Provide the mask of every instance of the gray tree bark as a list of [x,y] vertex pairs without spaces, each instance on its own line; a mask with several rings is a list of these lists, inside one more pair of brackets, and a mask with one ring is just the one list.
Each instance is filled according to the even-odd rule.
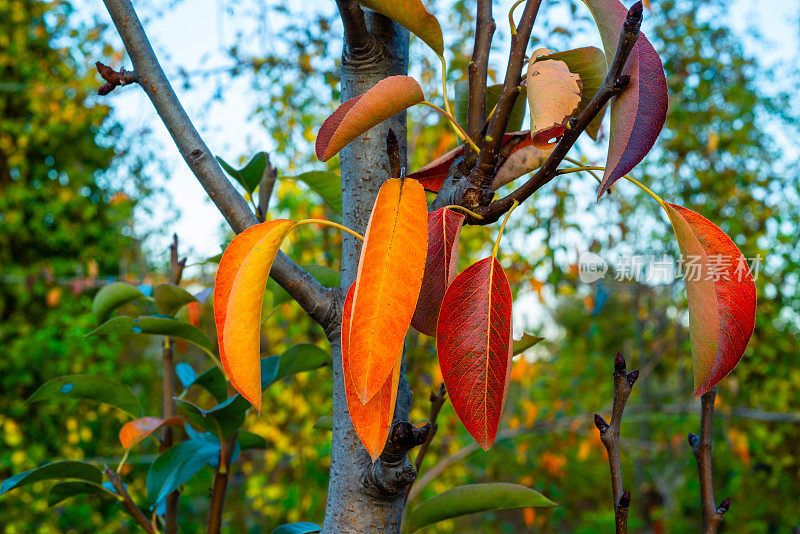
[[[340,328],[341,306],[344,294],[356,278],[361,242],[346,233],[343,240],[341,289],[337,299],[336,313],[338,318],[327,330],[333,352],[333,424],[331,468],[323,533],[399,533],[404,501],[404,491],[410,467],[405,459],[398,465],[392,465],[379,458],[374,465],[355,432],[347,408],[342,373]],[[343,200],[343,224],[364,234],[380,186],[391,176],[386,144],[388,129],[393,129],[399,141],[402,165],[406,166],[406,115],[405,111],[376,126],[344,148],[340,154]],[[366,10],[367,27],[375,42],[357,57],[346,50],[343,55],[341,71],[342,101],[363,93],[379,81],[389,76],[408,73],[408,31],[379,14]],[[394,420],[407,420],[410,407],[411,393],[403,371],[401,375]]]

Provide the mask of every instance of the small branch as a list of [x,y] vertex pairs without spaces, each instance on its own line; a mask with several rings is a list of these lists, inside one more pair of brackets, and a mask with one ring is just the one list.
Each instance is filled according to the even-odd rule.
[[118,474],[106,466],[104,471],[116,493],[122,498],[121,503],[126,510],[148,534],[156,534],[156,530],[153,526],[147,519],[141,510],[135,504],[128,493]]
[[368,31],[363,11],[357,0],[335,0],[343,23],[345,40],[344,54],[351,58],[357,58],[364,55],[370,51],[375,45],[374,41]]
[[[475,42],[473,49],[472,59],[468,66],[469,94],[467,117],[467,131],[468,137],[474,140],[480,145],[482,141],[480,137],[482,128],[486,120],[486,94],[488,71],[488,63],[493,35],[496,28],[492,13],[492,0],[478,0],[476,22]],[[466,160],[473,163],[478,154],[468,146]]]
[[371,466],[366,474],[365,487],[384,497],[393,496],[405,491],[416,479],[417,473],[413,466],[408,464],[407,457],[410,450],[424,443],[427,439],[432,429],[432,424],[428,423],[418,429],[405,420],[394,423],[390,431],[385,447],[378,459]]
[[275,182],[277,178],[277,172],[272,165],[268,155],[266,155],[267,163],[261,180],[258,187],[258,200],[257,217],[260,222],[264,222],[266,220],[269,202],[271,198]]
[[221,442],[220,457],[220,461],[216,473],[212,489],[207,530],[207,534],[219,534],[221,531],[222,519],[225,502],[226,493],[230,476],[232,462],[231,462],[233,450],[235,446],[237,433],[234,433],[231,437]]
[[[474,210],[480,212],[484,217],[481,221],[470,220],[468,224],[487,224],[497,221],[512,205],[515,200],[522,203],[541,187],[551,181],[556,175],[558,167],[578,138],[611,98],[620,94],[629,84],[630,77],[621,73],[638,38],[642,19],[642,3],[637,1],[630,9],[622,30],[618,46],[610,69],[600,90],[579,116],[569,121],[567,129],[549,157],[536,173],[524,184],[504,198],[491,202],[486,208]],[[485,168],[475,170],[491,176],[494,168],[488,168],[488,162]]]
[[513,108],[519,93],[518,86],[533,25],[542,0],[527,0],[525,7],[515,34],[511,38],[511,47],[502,92],[488,128],[487,135],[473,173],[470,177],[470,183],[475,186],[490,187],[503,138]]
[[[415,469],[418,475],[420,471],[423,460],[428,449],[438,429],[436,421],[439,413],[446,401],[446,390],[444,383],[440,383],[438,392],[431,392],[430,397],[431,406],[429,418],[430,430],[427,435],[426,440],[422,443],[415,459]],[[413,486],[413,483],[406,488],[406,503]]]
[[123,68],[117,71],[99,61],[95,65],[100,76],[107,82],[98,89],[98,95],[104,96],[108,94],[118,86],[123,86],[138,82],[135,72],[127,71]]
[[607,423],[602,417],[595,413],[594,422],[600,433],[601,440],[608,454],[611,478],[616,530],[617,534],[627,534],[627,520],[631,496],[629,491],[624,491],[621,469],[621,462],[619,445],[621,422],[624,409],[633,387],[639,375],[639,370],[634,370],[626,375],[626,363],[622,354],[618,353],[615,358],[613,375],[614,389],[611,424]]
[[[103,0],[121,37],[135,69],[138,80],[164,123],[184,159],[233,230],[238,233],[259,222],[244,199],[235,189],[225,175],[186,113],[171,86],[151,46],[146,34],[130,0]],[[301,306],[310,316],[325,328],[329,328],[335,315],[333,291],[326,289],[306,271],[296,264],[280,251],[275,259],[270,274]]]
[[703,534],[716,534],[723,521],[723,516],[728,510],[730,506],[730,498],[725,498],[719,506],[715,506],[713,484],[712,461],[711,453],[712,447],[713,415],[716,392],[716,387],[701,396],[701,421],[700,436],[689,434],[688,441],[693,450],[698,466],[700,482],[702,512]]
[[401,176],[402,167],[400,153],[399,143],[393,129],[389,128],[387,135],[387,153],[390,169],[390,177],[397,178]]

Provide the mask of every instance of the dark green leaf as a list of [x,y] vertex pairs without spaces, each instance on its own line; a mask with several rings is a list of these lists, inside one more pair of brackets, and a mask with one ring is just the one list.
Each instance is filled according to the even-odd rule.
[[0,495],[17,488],[39,481],[57,479],[78,479],[99,484],[102,482],[102,473],[98,468],[91,464],[85,462],[75,461],[57,461],[26,472],[21,473],[7,479],[0,484]]
[[160,501],[190,479],[206,466],[219,458],[220,450],[219,443],[207,440],[190,439],[182,442],[172,447],[160,455],[151,466],[147,478],[147,489],[149,502],[155,506]]
[[41,386],[28,398],[27,403],[68,398],[84,399],[108,404],[124,411],[134,417],[140,416],[142,410],[138,399],[128,386],[112,380],[92,375],[69,375],[51,379]]
[[314,424],[313,427],[319,429],[328,430],[332,430],[333,424],[333,420],[331,416],[320,416]]
[[278,380],[277,375],[280,363],[281,356],[269,356],[261,359],[261,384],[262,390],[265,389],[274,382]]
[[186,322],[164,316],[141,316],[136,319],[125,316],[119,316],[108,320],[86,336],[106,334],[140,334],[161,335],[183,339],[192,343],[211,353],[211,343],[202,330]]
[[544,339],[544,338],[527,334],[523,334],[521,339],[513,342],[513,355],[517,355],[523,352],[532,347]]
[[119,498],[116,494],[108,490],[101,485],[89,482],[81,481],[70,481],[58,483],[50,489],[47,500],[48,506],[54,506],[67,499],[79,495],[94,495],[106,498]]
[[255,449],[266,449],[268,445],[265,439],[261,436],[245,430],[239,430],[236,440],[242,450]]
[[193,385],[197,385],[202,387],[212,394],[219,403],[227,399],[227,383],[225,378],[219,368],[215,366],[209,368],[198,376],[193,383]]
[[337,213],[341,214],[342,210],[341,189],[341,177],[332,171],[311,171],[292,177],[283,177],[301,181],[307,185],[316,193]]
[[[468,81],[460,81],[455,83],[455,95],[454,99],[455,115],[457,122],[465,128],[467,127],[468,96],[469,92]],[[526,113],[526,96],[524,90],[518,96],[509,118],[508,125],[506,129],[507,132],[513,132],[521,130]],[[486,110],[487,116],[498,102],[502,91],[502,84],[488,86],[486,93]]]
[[319,532],[322,528],[315,523],[305,522],[298,522],[294,523],[290,523],[282,525],[273,530],[271,534],[309,534]]
[[188,388],[198,380],[198,376],[190,364],[183,362],[178,362],[175,367],[175,371],[177,376],[184,388]]
[[473,513],[525,507],[552,507],[557,505],[540,493],[522,485],[506,483],[484,483],[459,486],[451,489],[417,506],[409,515],[409,531],[413,532],[425,526],[448,519]]
[[[332,358],[328,352],[312,344],[298,344],[291,347],[281,355],[276,375],[273,381],[276,381],[291,375],[316,369],[329,363]],[[262,359],[262,371],[264,366]]]
[[250,195],[255,191],[264,175],[267,164],[267,157],[264,151],[258,153],[240,170],[235,169],[219,157],[216,158],[222,167],[228,174],[239,182]]
[[98,323],[102,323],[107,320],[115,309],[125,304],[146,296],[135,287],[129,284],[121,282],[116,282],[100,288],[93,301],[93,313]]
[[175,399],[178,405],[185,410],[188,419],[197,426],[206,430],[223,439],[230,437],[243,423],[250,404],[246,399],[237,394],[209,410],[205,410],[190,402],[179,398]]
[[164,283],[155,287],[153,294],[153,298],[160,313],[165,315],[172,316],[182,307],[188,303],[198,301],[195,297],[185,290],[175,285]]

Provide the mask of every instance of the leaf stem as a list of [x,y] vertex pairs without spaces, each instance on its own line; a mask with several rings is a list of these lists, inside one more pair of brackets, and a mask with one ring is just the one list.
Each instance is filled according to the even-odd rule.
[[335,222],[322,219],[306,219],[297,222],[296,226],[313,223],[325,225],[333,227],[348,233],[352,235],[362,241],[364,241],[364,237],[360,234],[349,228],[345,226]]
[[[447,85],[446,80],[447,72],[446,61],[443,55],[438,55],[442,66],[442,86],[445,109],[450,117],[454,117],[452,110],[451,110],[447,93]],[[463,130],[459,131],[462,128],[453,120],[449,121],[453,130],[457,137],[461,137],[462,133],[466,136],[465,140],[470,138]]]
[[477,219],[482,219],[482,216],[462,206],[458,205],[448,205],[443,208],[448,209],[460,210]]
[[517,34],[517,29],[514,21],[513,14],[516,8],[526,0],[517,0],[512,6],[509,11],[508,17],[510,26],[511,35],[513,36]]
[[[622,177],[634,184],[658,202],[664,210],[668,212],[666,205],[663,199],[646,186],[629,175],[625,175]],[[584,171],[588,172],[597,171],[605,171],[605,167],[599,166],[579,166],[581,167],[576,167],[564,169],[559,169],[556,174],[561,175],[576,172],[580,172]],[[571,162],[581,164],[574,160],[568,160]],[[599,177],[592,175],[597,179]]]
[[474,142],[469,137],[460,125],[456,121],[452,115],[447,111],[424,99],[420,104],[426,105],[436,110],[437,111],[450,121],[459,137],[477,152],[481,151]]
[[124,465],[130,453],[131,448],[127,448],[129,449],[126,449],[124,454],[119,463],[116,469],[116,473],[120,473],[122,468]]
[[520,203],[515,200],[508,212],[507,212],[499,231],[499,233],[492,251],[492,257],[496,258],[499,250],[499,246],[504,229],[507,222],[511,214],[514,210]]

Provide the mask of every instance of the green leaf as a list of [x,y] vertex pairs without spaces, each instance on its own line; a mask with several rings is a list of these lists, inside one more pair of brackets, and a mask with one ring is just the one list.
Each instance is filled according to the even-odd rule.
[[[571,72],[579,75],[581,80],[581,100],[574,114],[576,116],[589,104],[601,87],[607,72],[607,66],[605,56],[601,50],[595,47],[584,47],[576,49],[569,50],[548,55],[539,56],[536,61],[556,59],[565,62]],[[585,130],[593,140],[597,141],[600,126],[607,106],[605,105]]]
[[185,410],[188,419],[197,426],[206,430],[223,439],[230,437],[244,422],[250,403],[240,395],[237,394],[209,410],[205,410],[190,402],[179,398],[175,398],[176,403]]
[[82,481],[69,481],[59,483],[53,486],[50,490],[47,501],[48,506],[54,506],[69,498],[79,495],[94,495],[106,498],[118,498],[118,496],[101,485],[90,482]]
[[220,450],[219,444],[206,440],[189,439],[174,446],[162,453],[151,465],[147,478],[147,492],[150,503],[155,506],[170,493],[178,488],[194,476],[205,467],[219,458]]
[[409,531],[412,532],[431,524],[448,519],[473,513],[525,507],[552,507],[557,505],[536,491],[521,485],[508,483],[484,483],[459,486],[451,489],[417,506],[409,515]]
[[239,430],[236,440],[242,450],[255,449],[267,449],[268,447],[267,441],[261,436],[257,434],[244,430]]
[[283,177],[286,178],[301,181],[310,187],[316,193],[337,213],[342,214],[341,183],[341,177],[332,171],[311,171],[292,177]]
[[314,424],[313,427],[318,429],[327,430],[332,430],[333,424],[333,420],[331,416],[320,416]]
[[[467,121],[469,90],[468,81],[459,81],[455,83],[454,109],[456,121],[466,129]],[[521,130],[524,119],[526,115],[526,105],[527,99],[524,91],[519,95],[511,112],[506,130],[508,132],[513,132]],[[498,102],[502,91],[502,84],[487,86],[486,97],[486,110],[487,116]]]
[[[327,266],[318,264],[305,264],[301,266],[319,281],[324,287],[333,288],[338,287],[340,283],[340,272]],[[270,277],[267,284],[267,290],[273,292],[273,300],[270,309],[274,309],[287,302],[293,301],[292,297]]]
[[3,481],[0,485],[0,495],[12,490],[26,485],[45,480],[60,479],[79,479],[98,484],[102,483],[102,473],[98,468],[91,464],[85,462],[75,461],[57,461],[26,472],[18,474]]
[[125,304],[141,298],[145,298],[145,295],[135,287],[129,284],[121,282],[116,282],[105,286],[100,289],[93,300],[93,313],[98,323],[102,323],[107,320],[115,309]]
[[328,352],[314,345],[305,343],[307,344],[298,344],[291,347],[280,356],[277,372],[273,380],[276,381],[291,375],[303,372],[314,370],[331,362],[332,358]]
[[175,365],[175,372],[182,385],[184,389],[189,387],[195,383],[199,377],[191,365],[185,362],[180,362]]
[[225,171],[242,185],[248,193],[252,195],[263,177],[267,164],[267,157],[266,153],[262,151],[257,153],[242,169],[237,170],[231,166],[219,157],[215,157]]
[[107,321],[86,336],[86,337],[104,334],[140,334],[161,335],[183,339],[194,344],[208,352],[212,349],[211,343],[203,331],[189,323],[169,317],[155,315],[153,316],[141,316],[136,319],[126,316],[115,317]]
[[165,315],[172,316],[183,306],[191,302],[195,302],[198,300],[187,291],[175,285],[164,283],[155,287],[153,294],[154,301],[160,313]]
[[220,370],[217,366],[212,366],[198,376],[192,384],[200,386],[207,390],[219,402],[221,402],[228,398],[227,389],[227,383],[225,378]]
[[273,530],[271,534],[307,534],[319,532],[322,528],[315,523],[305,522],[298,522],[294,523],[290,523],[282,525]]
[[544,339],[544,338],[527,334],[523,334],[521,339],[513,342],[513,355],[517,355],[523,352],[532,347]]
[[84,399],[111,405],[135,417],[141,416],[142,410],[139,401],[128,386],[106,378],[92,375],[68,375],[51,379],[41,386],[27,399],[26,403],[30,403],[68,398]]

